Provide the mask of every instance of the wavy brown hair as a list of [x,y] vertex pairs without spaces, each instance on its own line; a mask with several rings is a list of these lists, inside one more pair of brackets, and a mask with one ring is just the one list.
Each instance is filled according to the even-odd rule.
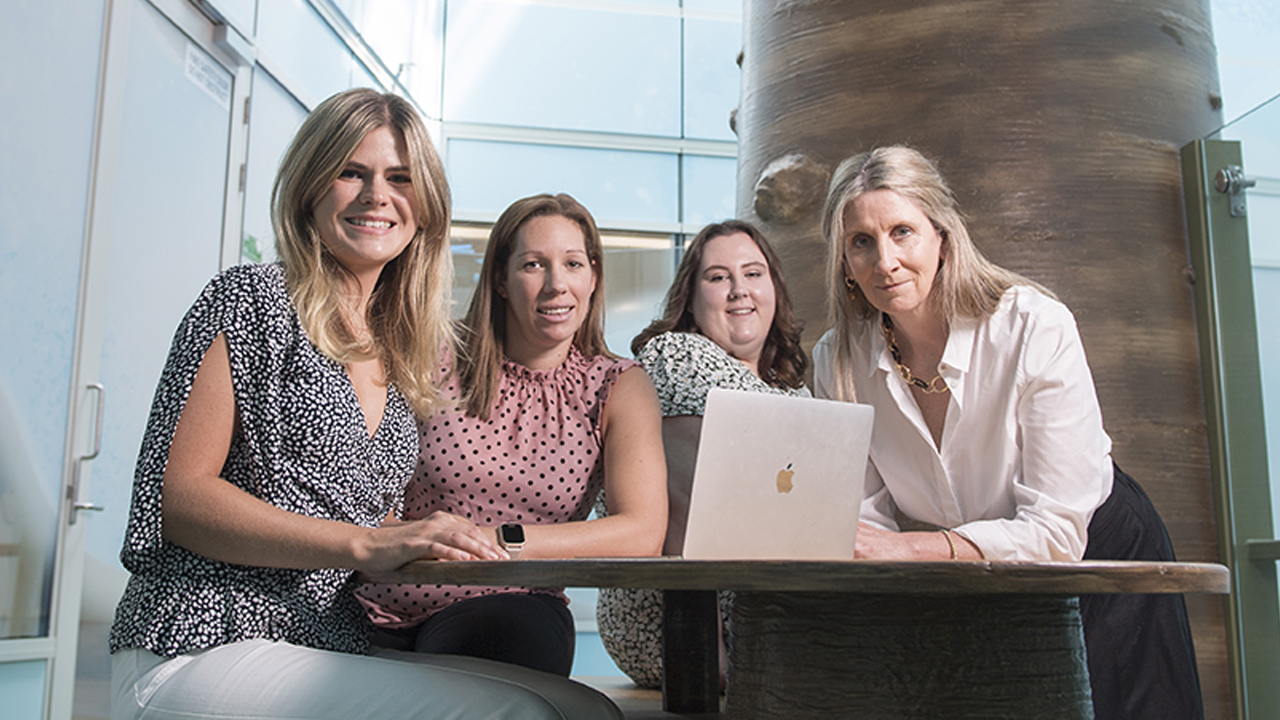
[[568,194],[540,194],[518,200],[504,211],[493,226],[483,260],[482,270],[467,313],[462,322],[463,346],[456,365],[466,414],[488,421],[499,388],[505,353],[507,300],[497,292],[505,278],[506,268],[521,228],[532,218],[546,216],[563,217],[577,224],[583,233],[585,247],[596,282],[585,319],[576,332],[573,343],[585,357],[603,356],[614,357],[605,344],[603,324],[604,290],[603,253],[601,237],[591,212]]
[[716,238],[741,233],[750,237],[765,257],[775,293],[776,303],[774,318],[764,343],[758,363],[761,379],[773,387],[798,388],[802,386],[809,361],[800,343],[803,323],[795,312],[787,291],[779,259],[764,235],[751,223],[739,220],[728,220],[706,226],[687,245],[671,286],[667,292],[662,316],[654,321],[632,340],[631,349],[634,356],[654,337],[669,332],[699,333],[690,308],[695,291],[696,279],[701,268],[706,244]]
[[[309,114],[283,157],[272,195],[272,221],[288,290],[307,336],[324,355],[342,363],[381,357],[389,379],[399,389],[419,416],[428,417],[441,403],[437,385],[441,350],[452,343],[449,307],[452,261],[449,249],[450,194],[443,167],[423,123],[411,103],[397,96],[359,87],[329,97]],[[313,212],[364,138],[375,129],[389,126],[405,143],[409,173],[419,209],[418,230],[404,250],[383,268],[365,312],[372,341],[361,341],[343,319],[342,308],[351,273],[324,247]]]

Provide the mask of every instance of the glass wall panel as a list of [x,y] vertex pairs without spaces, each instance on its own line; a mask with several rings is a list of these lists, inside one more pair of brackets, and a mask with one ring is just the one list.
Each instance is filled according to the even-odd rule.
[[338,4],[356,29],[393,74],[397,74],[400,82],[427,115],[437,119],[441,117],[441,69],[443,61],[443,31],[445,0],[343,0]]
[[205,0],[246,37],[253,37],[255,30],[256,0]]
[[683,159],[683,220],[687,228],[698,228],[706,224],[736,217],[735,199],[737,162],[736,158],[728,158],[685,155]]
[[614,352],[624,357],[631,357],[630,343],[633,338],[660,314],[666,291],[674,278],[675,268],[678,263],[678,251],[669,237],[651,244],[659,247],[629,246],[634,244],[624,242],[605,246],[606,311],[605,320],[605,336],[608,347]]
[[1223,100],[1223,116],[1228,121],[1239,118],[1247,111],[1260,105],[1280,93],[1280,44],[1275,41],[1280,35],[1280,3],[1254,0],[1211,0],[1213,30],[1218,53],[1220,84]]
[[352,72],[349,87],[366,87],[380,90],[381,86],[371,72],[360,62],[353,59],[351,64]]
[[735,14],[740,16],[743,11],[743,0],[684,0],[682,4],[686,11],[718,12]]
[[253,99],[250,108],[250,128],[245,187],[241,255],[241,262],[271,262],[275,260],[274,237],[270,219],[270,198],[280,160],[298,127],[306,117],[306,111],[279,83],[260,67],[254,69]]
[[456,139],[447,142],[446,161],[456,216],[477,215],[494,218],[514,200],[533,194],[564,192],[571,194],[589,209],[602,227],[633,227],[638,223],[678,223],[678,175],[676,154],[608,150]]
[[679,16],[483,0],[453,0],[449,2],[446,26],[444,116],[448,121],[680,137],[680,105],[681,30]]
[[[631,339],[659,314],[665,293],[673,278],[679,252],[671,235],[604,232],[602,238],[604,249],[604,285],[606,292],[605,321],[606,343],[613,352],[629,358]],[[452,246],[455,276],[453,286],[454,318],[465,314],[480,276],[490,225],[456,224],[453,228]]]
[[317,103],[335,93],[352,86],[352,60],[345,46],[327,25],[305,0],[272,0],[260,4],[256,38],[259,51],[280,67],[290,80],[297,83],[306,100]]
[[87,500],[106,510],[79,516],[85,527],[84,575],[75,694],[76,714],[83,717],[106,717],[110,694],[110,660],[106,650],[108,629],[128,575],[118,558],[126,527],[137,454],[157,382],[177,324],[204,285],[218,270],[220,265],[231,122],[241,121],[228,103],[220,102],[185,69],[196,63],[202,70],[201,78],[231,89],[233,77],[145,0],[132,1],[118,144],[113,177],[103,179],[114,188],[110,204],[100,210],[107,214],[107,235],[92,241],[108,243],[106,280],[103,301],[99,381],[107,388],[101,453],[93,462]]
[[0,664],[0,699],[3,699],[6,718],[21,718],[35,720],[44,717],[44,700],[47,662],[43,660]]
[[729,126],[730,113],[739,104],[741,74],[736,61],[742,46],[742,22],[694,19],[685,19],[684,95],[684,137],[691,138],[735,141],[736,137]]
[[1280,304],[1280,99],[1276,99],[1221,130],[1222,140],[1240,140],[1246,176],[1255,180],[1257,185],[1246,191],[1248,232],[1253,273],[1259,354],[1274,524],[1280,532],[1280,317],[1275,310]]
[[[0,182],[0,341],[5,349],[0,354],[0,638],[47,636],[67,421],[67,412],[78,305],[103,20],[102,2],[52,0],[41,3],[7,3],[0,31],[0,93],[11,105],[0,116],[0,166],[7,170]],[[0,664],[1,678],[20,671]],[[43,662],[38,689],[43,692]]]

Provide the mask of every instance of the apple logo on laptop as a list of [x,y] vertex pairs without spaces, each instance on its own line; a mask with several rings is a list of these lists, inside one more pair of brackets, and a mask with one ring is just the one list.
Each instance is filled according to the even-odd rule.
[[793,480],[794,472],[791,468],[793,463],[789,463],[785,469],[779,471],[776,478],[777,487],[778,493],[789,493],[793,488]]

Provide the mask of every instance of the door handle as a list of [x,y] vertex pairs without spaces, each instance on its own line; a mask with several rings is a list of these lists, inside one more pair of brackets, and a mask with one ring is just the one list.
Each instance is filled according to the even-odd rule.
[[101,511],[106,508],[91,503],[79,501],[81,470],[84,462],[92,460],[99,455],[101,448],[105,402],[105,387],[99,383],[91,383],[86,386],[88,390],[96,392],[98,397],[94,427],[94,444],[90,453],[78,456],[75,462],[72,481],[67,490],[67,498],[71,503],[71,510],[68,521],[69,525],[75,525],[79,511]]

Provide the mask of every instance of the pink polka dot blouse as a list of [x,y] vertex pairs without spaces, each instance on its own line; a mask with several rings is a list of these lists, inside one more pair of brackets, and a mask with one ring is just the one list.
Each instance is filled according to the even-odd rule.
[[[415,473],[406,490],[403,518],[417,520],[439,510],[462,516],[483,527],[511,522],[529,525],[585,520],[604,483],[600,419],[611,390],[622,373],[638,364],[632,361],[599,356],[587,358],[575,347],[560,368],[537,372],[506,360],[497,401],[487,421],[465,415],[462,408],[440,412],[419,425],[420,452]],[[544,592],[564,596],[560,588],[538,588],[365,584],[356,592],[376,625],[392,628],[410,627],[422,623],[435,612],[461,599],[502,592]],[[459,396],[456,376],[445,393],[450,397]]]

